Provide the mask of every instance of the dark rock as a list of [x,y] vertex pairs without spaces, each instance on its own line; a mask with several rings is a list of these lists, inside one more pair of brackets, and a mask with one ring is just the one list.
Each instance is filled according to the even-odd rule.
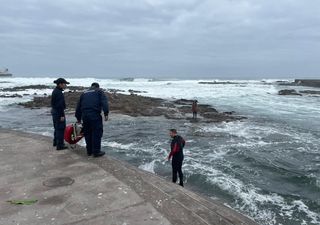
[[129,78],[121,78],[120,81],[130,81],[130,82],[134,81],[134,78],[133,78],[127,77]]
[[235,113],[234,111],[229,111],[231,112],[222,112],[227,115],[231,115]]
[[115,93],[120,92],[127,92],[125,90],[115,89],[107,89],[107,91],[115,94]]
[[[27,86],[21,86],[10,88],[4,88],[0,90],[2,91],[13,92],[20,91],[24,91],[30,89],[42,90],[45,89],[52,89],[56,86],[53,85],[51,86],[45,85],[29,85]],[[66,90],[69,91],[82,91],[86,89],[88,89],[88,87],[78,86],[67,86]]]
[[283,89],[285,90],[281,90],[277,93],[280,95],[295,95],[302,96],[302,94],[298,93],[296,90],[292,89]]
[[227,82],[222,82],[215,81],[211,82],[198,82],[198,84],[238,84],[240,83],[225,81]]
[[192,104],[194,100],[180,99],[173,102],[176,104],[183,105],[192,105]]
[[145,91],[140,91],[129,89],[128,92],[132,94],[135,93],[148,93]]
[[316,95],[320,95],[320,91],[308,90],[302,90],[304,91],[299,91],[299,93],[307,94]]
[[0,95],[0,98],[22,98],[23,96],[18,94],[15,94],[11,95]]
[[295,79],[295,82],[294,83],[301,86],[317,87],[320,87],[320,79]]
[[88,89],[89,89],[89,87],[77,86],[67,86],[66,90],[73,91],[82,91]]
[[297,86],[297,84],[293,82],[285,81],[277,81],[275,82],[277,85],[284,86]]
[[[192,113],[191,105],[193,100],[182,99],[174,101],[170,101],[162,99],[135,95],[128,95],[106,92],[110,105],[110,110],[115,113],[119,113],[135,117],[142,116],[163,116],[169,119],[186,119],[188,114]],[[238,117],[233,115],[229,115],[225,113],[220,113],[210,105],[206,105],[198,104],[198,114],[204,118],[198,121],[209,123],[209,122],[213,122],[233,121],[242,119],[245,117]],[[19,104],[29,108],[50,107],[51,96],[45,96],[41,97],[34,97],[32,101]],[[82,92],[65,92],[64,94],[68,111],[74,111],[78,101]]]
[[0,91],[5,91],[9,92],[10,90],[10,92],[23,91],[29,89],[35,89],[39,90],[46,89],[51,89],[55,86],[39,85],[30,85],[26,86],[22,86],[10,88],[5,88]]

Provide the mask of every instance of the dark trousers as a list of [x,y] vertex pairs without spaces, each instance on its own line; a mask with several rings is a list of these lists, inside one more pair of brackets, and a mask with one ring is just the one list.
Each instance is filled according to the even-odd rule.
[[197,112],[193,112],[193,119],[197,119]]
[[53,146],[54,145],[58,147],[56,148],[60,148],[64,146],[64,133],[66,125],[66,121],[61,121],[61,117],[59,115],[53,114],[52,115],[54,130]]
[[86,144],[87,153],[88,155],[95,154],[99,153],[101,150],[101,140],[103,133],[103,127],[102,118],[100,115],[96,117],[83,117],[83,130],[85,138]]
[[175,183],[176,183],[177,179],[177,174],[179,174],[179,185],[183,186],[183,179],[182,166],[183,158],[185,157],[181,156],[177,156],[179,157],[173,156],[172,161],[172,182]]

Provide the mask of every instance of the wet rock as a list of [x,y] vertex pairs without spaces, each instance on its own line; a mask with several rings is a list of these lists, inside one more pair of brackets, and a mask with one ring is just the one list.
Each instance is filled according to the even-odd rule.
[[66,90],[70,91],[74,91],[72,92],[77,91],[82,91],[88,89],[89,89],[89,87],[77,86],[67,86]]
[[228,112],[222,112],[227,115],[231,115],[235,113],[235,111],[232,111]]
[[120,81],[126,81],[133,82],[134,80],[134,78],[133,78],[127,77],[129,78],[121,78]]
[[13,92],[20,91],[24,91],[28,89],[35,89],[39,90],[46,89],[51,89],[55,86],[39,85],[30,85],[26,86],[22,86],[10,88],[4,88],[0,90],[2,91]]
[[128,92],[132,94],[135,93],[148,93],[145,91],[140,91],[129,89]]
[[0,98],[22,98],[23,96],[18,94],[15,94],[11,95],[0,95]]
[[224,81],[218,82],[220,81],[215,81],[211,82],[198,82],[198,84],[239,84],[239,83],[227,81],[223,82]]
[[[165,100],[160,98],[156,98],[134,95],[129,95],[106,92],[108,97],[111,111],[115,113],[118,113],[135,117],[142,116],[163,116],[169,119],[187,119],[192,113],[192,109],[191,107],[193,100],[181,99],[174,101]],[[202,117],[201,122],[217,122],[241,120],[244,117],[239,117],[226,113],[221,113],[211,106],[203,104],[198,104],[198,115]],[[50,107],[51,96],[36,97],[36,95],[32,101],[19,104],[29,108]],[[82,92],[64,92],[68,112],[74,112],[78,101]]]
[[320,87],[320,79],[295,79],[294,83],[301,86],[317,87]]
[[299,93],[307,94],[316,95],[320,95],[320,91],[308,90],[302,90],[304,91],[299,91]]
[[192,104],[194,100],[180,99],[173,102],[176,104],[183,105],[192,105]]
[[[9,88],[4,88],[0,90],[2,91],[11,92],[24,91],[30,89],[37,90],[52,89],[56,86],[54,85],[50,86],[46,85],[28,85],[26,86],[21,86]],[[90,87],[76,86],[67,86],[66,91],[82,91],[89,88]]]
[[112,93],[123,92],[127,92],[125,90],[117,89],[107,89],[107,91]]
[[277,93],[280,95],[295,95],[302,96],[302,94],[298,93],[296,90],[292,89],[283,89],[285,90],[281,90]]

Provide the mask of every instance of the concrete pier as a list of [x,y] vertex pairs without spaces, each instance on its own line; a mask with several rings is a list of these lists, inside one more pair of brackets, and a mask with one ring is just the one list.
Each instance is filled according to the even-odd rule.
[[[74,224],[81,225],[89,224],[100,225],[165,225],[176,224],[201,225],[216,224],[227,225],[238,224],[257,225],[251,219],[219,203],[205,197],[200,196],[186,189],[171,183],[158,176],[144,171],[108,156],[99,158],[87,157],[83,148],[79,147],[63,151],[56,151],[52,146],[51,138],[33,134],[29,134],[0,128],[0,224],[41,225],[49,224],[56,225]],[[37,199],[36,203],[29,205],[13,205],[7,200],[20,200],[23,199]]]

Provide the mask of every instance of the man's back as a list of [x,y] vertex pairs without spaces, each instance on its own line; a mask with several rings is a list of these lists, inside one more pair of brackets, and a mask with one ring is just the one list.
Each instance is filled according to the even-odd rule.
[[109,110],[108,105],[108,101],[106,96],[102,90],[100,89],[95,89],[91,88],[83,93],[80,98],[80,100],[78,104],[76,112],[76,116],[78,120],[81,120],[81,117],[95,117],[100,116],[101,111],[103,110],[105,114],[108,114]]

